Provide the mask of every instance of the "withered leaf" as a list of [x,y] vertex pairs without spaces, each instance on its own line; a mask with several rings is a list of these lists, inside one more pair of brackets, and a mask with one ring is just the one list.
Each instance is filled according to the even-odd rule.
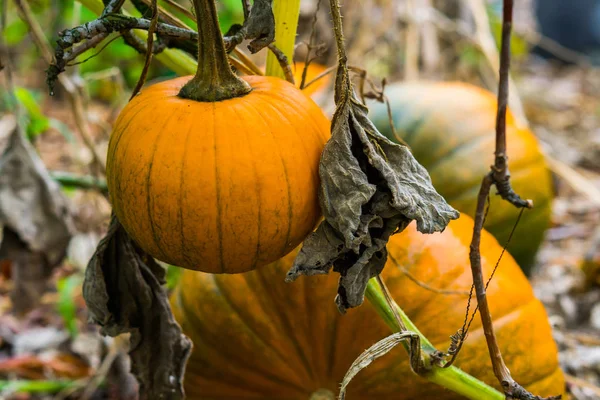
[[43,163],[22,132],[14,115],[6,114],[0,121],[0,229],[3,233],[0,237],[0,260],[9,260],[12,266],[14,286],[12,293],[14,311],[19,313],[28,311],[36,305],[45,291],[48,280],[54,267],[62,261],[71,238],[72,223],[66,200],[57,183],[51,179]]
[[102,327],[102,333],[113,337],[127,332],[131,333],[130,352],[132,363],[132,372],[139,380],[141,398],[154,399],[183,399],[182,379],[186,363],[192,347],[191,341],[183,334],[180,327],[173,317],[167,295],[161,285],[165,283],[165,270],[151,257],[139,249],[127,234],[117,219],[113,216],[107,235],[103,238],[88,265],[83,286],[83,295],[92,319]]
[[379,133],[367,116],[368,109],[359,101],[351,87],[347,76],[340,76],[339,70],[336,85],[336,96],[337,108],[332,121],[332,135],[323,152],[319,168],[321,183],[319,195],[320,205],[325,218],[316,231],[308,236],[285,280],[292,281],[300,275],[325,274],[332,268],[341,274],[336,302],[340,312],[363,303],[367,281],[381,272],[387,259],[386,245],[391,235],[404,230],[411,221],[415,220],[419,231],[426,233],[442,231],[452,219],[456,219],[459,215],[434,189],[427,171],[416,160],[406,146],[395,144]]
[[243,27],[245,39],[253,39],[248,45],[248,49],[254,54],[266,47],[274,41],[275,35],[275,21],[272,9],[272,0],[254,0],[250,13]]
[[51,179],[43,163],[33,148],[25,139],[14,116],[6,115],[0,121],[0,141],[6,140],[0,159],[0,225],[10,228],[27,246],[31,251],[43,253],[50,267],[57,265],[64,256],[71,237],[72,223],[66,200],[62,194],[59,185]]

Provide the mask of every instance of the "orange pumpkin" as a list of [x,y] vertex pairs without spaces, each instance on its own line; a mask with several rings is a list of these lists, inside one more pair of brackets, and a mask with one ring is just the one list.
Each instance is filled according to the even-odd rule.
[[[415,82],[394,84],[387,87],[386,92],[390,102],[397,137],[392,133],[386,105],[370,103],[370,117],[383,134],[392,140],[403,140],[410,146],[416,159],[429,171],[433,184],[452,206],[464,213],[474,216],[478,191],[483,177],[489,170],[494,161],[495,141],[495,118],[497,103],[495,95],[490,92],[472,85],[456,82]],[[512,186],[522,197],[533,200],[534,209],[525,211],[508,249],[525,271],[529,271],[534,262],[536,252],[550,223],[553,188],[551,174],[535,137],[531,131],[518,127],[510,109],[507,115],[507,143]],[[502,244],[506,243],[519,212],[515,207],[492,194],[490,210],[485,226]]]
[[[307,400],[321,388],[336,392],[348,367],[361,352],[391,332],[368,303],[343,315],[339,314],[333,301],[337,286],[337,274],[302,278],[291,284],[284,283],[285,274],[292,264],[293,253],[265,268],[236,276],[213,275],[185,271],[172,300],[174,312],[184,331],[194,341],[194,349],[187,367],[185,387],[189,399],[225,400],[246,398],[265,399]],[[472,282],[467,253],[474,223],[467,215],[453,221],[443,233],[428,235],[418,233],[413,224],[400,234],[393,236],[388,245],[390,257],[383,275],[395,300],[438,349],[446,349],[451,335],[462,325],[467,295],[444,295],[426,289],[414,283],[400,268],[405,269],[418,280],[438,289],[468,291]],[[539,396],[563,393],[564,379],[557,360],[557,351],[543,305],[535,297],[528,281],[512,258],[506,254],[488,290],[488,296],[498,338],[509,368],[519,382]],[[458,395],[411,374],[405,351],[400,346],[359,373],[349,386],[348,399],[459,399]],[[477,316],[456,365],[489,384],[497,385],[489,360],[485,339]],[[490,234],[483,231],[481,249],[485,276],[489,275],[502,249]]]
[[[331,75],[327,75],[302,90],[307,95],[312,96],[321,93],[328,85],[331,79]],[[310,82],[317,77],[327,69],[326,66],[313,62],[309,64],[305,80],[305,84]],[[291,66],[294,74],[294,78],[297,88],[301,84],[303,72],[305,67],[305,62],[296,62]]]
[[173,265],[214,273],[237,273],[251,270],[279,259],[297,246],[314,227],[320,215],[317,196],[319,157],[329,134],[329,122],[317,105],[306,95],[289,83],[277,78],[249,76],[241,80],[231,72],[218,28],[214,0],[194,0],[200,28],[199,64],[197,76],[173,79],[146,88],[125,107],[115,124],[109,145],[107,164],[107,181],[114,211],[129,235],[150,255]]

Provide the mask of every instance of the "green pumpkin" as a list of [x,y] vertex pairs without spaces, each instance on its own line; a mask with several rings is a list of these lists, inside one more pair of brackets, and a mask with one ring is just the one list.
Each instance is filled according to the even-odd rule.
[[[369,103],[371,119],[382,133],[392,140],[407,142],[419,162],[428,169],[435,187],[451,205],[463,213],[474,216],[478,191],[483,178],[493,164],[495,147],[495,120],[497,101],[494,94],[472,85],[456,82],[415,82],[390,85],[385,90],[390,103],[397,137],[392,132],[386,106],[380,103]],[[521,197],[533,200],[534,209],[525,211],[510,243],[508,249],[526,273],[530,272],[535,260],[535,255],[550,224],[553,190],[552,177],[533,132],[519,127],[509,109],[507,116],[507,143],[512,186]],[[492,190],[490,210],[486,220],[485,228],[494,235],[501,244],[506,243],[520,211],[502,199]]]

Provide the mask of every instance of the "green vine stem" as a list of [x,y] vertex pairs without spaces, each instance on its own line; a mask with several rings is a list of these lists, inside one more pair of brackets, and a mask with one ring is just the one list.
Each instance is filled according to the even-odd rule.
[[198,32],[198,67],[195,75],[179,92],[180,97],[197,101],[210,102],[220,101],[245,95],[251,91],[250,85],[235,75],[230,67],[225,47],[219,26],[215,0],[193,0],[194,8],[196,13]]
[[[505,400],[504,395],[500,392],[456,367],[443,368],[433,365],[432,368],[421,376],[432,382],[473,400]],[[394,311],[387,303],[384,294],[378,284],[376,278],[372,278],[368,284],[366,292],[366,297],[377,312],[390,328],[394,332],[401,332],[401,328],[395,318]],[[393,306],[395,310],[408,330],[418,334],[421,340],[422,354],[426,365],[431,365],[431,354],[436,351],[435,347],[418,329],[400,307],[393,301]],[[407,349],[408,343],[402,342]]]
[[50,177],[63,186],[68,188],[89,189],[97,190],[104,194],[108,194],[108,189],[106,180],[89,175],[78,175],[63,171],[49,171]]
[[27,393],[31,394],[36,393],[57,393],[66,390],[81,387],[79,382],[68,380],[16,380],[14,381],[0,380],[0,397],[4,394]]
[[[275,18],[275,44],[280,51],[286,56],[288,61],[292,64],[300,7],[300,0],[273,0],[273,11]],[[266,69],[266,75],[279,77],[286,80],[284,72],[277,57],[270,51],[267,56]]]

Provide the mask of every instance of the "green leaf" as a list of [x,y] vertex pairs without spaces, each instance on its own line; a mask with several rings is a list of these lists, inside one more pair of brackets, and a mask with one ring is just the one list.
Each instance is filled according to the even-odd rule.
[[6,45],[11,46],[19,44],[23,41],[28,32],[28,27],[22,20],[18,19],[7,25],[4,31],[4,35]]
[[169,290],[173,290],[177,285],[181,277],[183,270],[182,268],[171,265],[168,265],[167,268],[166,275],[167,287]]
[[40,95],[23,87],[16,87],[14,92],[16,97],[19,102],[25,109],[29,113],[31,117],[37,118],[44,117],[39,104],[40,99]]
[[75,303],[75,297],[81,290],[81,285],[83,280],[82,276],[76,274],[60,279],[57,283],[57,287],[59,298],[56,307],[58,312],[63,319],[67,329],[73,337],[77,335],[78,332],[76,315],[77,311],[77,307]]
[[50,121],[43,113],[39,105],[40,99],[40,94],[29,90],[23,87],[16,87],[14,93],[19,103],[27,113],[28,120],[22,121],[26,127],[26,134],[31,141],[51,127]]
[[4,394],[25,393],[56,393],[67,389],[79,387],[77,381],[65,380],[56,380],[54,381],[50,380],[46,381],[22,380],[0,380],[0,399]]

